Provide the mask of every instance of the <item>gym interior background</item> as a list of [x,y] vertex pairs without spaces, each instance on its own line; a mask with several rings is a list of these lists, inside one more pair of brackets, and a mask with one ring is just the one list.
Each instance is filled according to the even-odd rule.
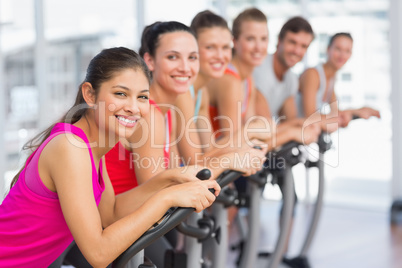
[[[398,0],[201,0],[194,1],[176,0],[85,0],[54,1],[48,0],[0,0],[0,203],[8,189],[10,180],[26,159],[20,150],[24,142],[57,118],[72,104],[78,86],[85,74],[85,68],[91,58],[103,48],[115,46],[125,46],[138,50],[140,35],[144,26],[157,20],[177,20],[188,25],[195,14],[204,9],[209,9],[223,16],[231,24],[233,18],[242,10],[254,5],[267,14],[270,40],[268,52],[274,52],[279,30],[285,20],[294,15],[301,15],[308,19],[312,25],[316,35],[303,61],[292,69],[297,73],[324,60],[329,36],[336,32],[345,31],[351,33],[354,39],[353,57],[338,73],[336,88],[341,108],[356,107],[368,105],[380,110],[382,119],[359,120],[332,135],[333,147],[325,156],[326,195],[324,205],[377,212],[389,217],[392,204],[402,199],[402,142],[401,105],[402,71],[402,3]],[[296,179],[296,188],[301,202],[308,203],[315,199],[317,174],[311,173],[308,180]],[[277,189],[267,187],[264,196],[268,199],[277,200],[281,197]],[[305,177],[304,167],[295,166],[296,177]]]

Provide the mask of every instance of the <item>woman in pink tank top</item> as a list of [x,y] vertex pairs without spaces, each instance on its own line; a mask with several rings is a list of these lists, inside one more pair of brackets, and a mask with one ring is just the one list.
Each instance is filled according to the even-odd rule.
[[102,160],[103,156],[122,138],[132,136],[137,126],[137,121],[149,111],[149,89],[150,75],[146,65],[137,53],[129,49],[120,47],[104,50],[92,59],[87,70],[85,81],[80,85],[75,104],[58,123],[50,127],[31,141],[30,148],[35,150],[30,156],[21,170],[14,178],[10,191],[0,206],[0,267],[48,267],[66,248],[74,240],[91,266],[107,266],[157,221],[161,218],[170,207],[193,207],[200,211],[209,206],[216,198],[207,188],[215,188],[218,195],[220,188],[214,181],[200,181],[195,178],[196,169],[184,173],[179,169],[162,172],[148,183],[129,191],[124,195],[115,195]]

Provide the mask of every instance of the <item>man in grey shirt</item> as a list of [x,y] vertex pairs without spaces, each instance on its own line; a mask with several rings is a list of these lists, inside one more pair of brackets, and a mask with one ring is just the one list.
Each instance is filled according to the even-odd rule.
[[[310,44],[314,38],[314,34],[311,25],[303,17],[293,17],[284,24],[279,34],[276,52],[267,56],[261,65],[255,68],[253,75],[255,85],[259,92],[259,94],[264,96],[269,106],[269,111],[261,111],[266,115],[273,116],[278,125],[277,135],[279,140],[285,136],[296,137],[306,130],[304,127],[304,119],[297,119],[298,113],[295,98],[299,85],[299,80],[297,75],[289,69],[302,60]],[[310,266],[307,259],[297,257],[292,259],[284,257],[283,261],[290,267],[306,268]],[[284,181],[285,177],[279,176],[277,182],[283,194]],[[284,125],[289,125],[293,126],[292,131]],[[286,242],[286,250],[287,250],[290,234]],[[285,129],[289,131],[281,131],[281,125]],[[308,143],[307,141],[302,139],[304,143]],[[278,146],[282,143],[278,141]],[[295,203],[297,198],[295,193]],[[319,132],[316,132],[318,138]],[[291,225],[293,225],[293,218]]]
[[276,52],[267,56],[261,65],[255,68],[253,75],[256,87],[265,97],[270,107],[271,115],[278,119],[279,116],[285,116],[284,120],[293,119],[297,117],[297,108],[295,100],[295,96],[298,90],[299,82],[298,76],[289,69],[302,60],[308,48],[314,37],[314,34],[310,24],[303,17],[293,17],[284,24],[279,34]]

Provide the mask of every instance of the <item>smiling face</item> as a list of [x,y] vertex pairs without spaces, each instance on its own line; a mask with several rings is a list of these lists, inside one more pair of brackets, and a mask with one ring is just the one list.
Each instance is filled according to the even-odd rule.
[[199,31],[197,41],[198,41],[200,62],[200,75],[201,75],[207,78],[217,78],[222,77],[227,66],[231,59],[231,46],[232,36],[229,30],[225,28],[221,27],[213,27],[211,28],[204,28]]
[[352,54],[353,41],[349,38],[345,36],[339,36],[334,39],[334,40],[330,47],[329,47],[327,51],[328,57],[328,62],[338,70],[348,61]]
[[292,67],[302,60],[309,46],[313,39],[313,34],[302,31],[295,33],[288,30],[281,41],[281,39],[278,40],[277,51],[276,53],[281,64],[286,68],[290,68]]
[[234,44],[235,52],[236,56],[240,58],[246,65],[256,66],[260,65],[262,61],[265,57],[267,53],[268,41],[268,30],[266,22],[260,22],[254,21],[248,20],[250,21],[244,21],[241,26],[241,30],[238,38],[234,40]]
[[149,68],[153,74],[153,83],[157,83],[162,88],[170,93],[177,94],[185,93],[193,83],[199,71],[198,48],[197,43],[194,36],[188,32],[182,31],[178,31],[176,32],[166,33],[160,36],[159,45],[156,50],[154,57],[149,57],[146,61]]
[[101,131],[102,128],[105,132],[106,136],[109,140],[116,136],[116,142],[119,137],[126,138],[130,137],[134,132],[138,120],[143,116],[149,112],[149,83],[146,77],[142,71],[137,71],[133,69],[127,69],[117,73],[109,80],[101,84],[98,95],[95,101],[95,119]]

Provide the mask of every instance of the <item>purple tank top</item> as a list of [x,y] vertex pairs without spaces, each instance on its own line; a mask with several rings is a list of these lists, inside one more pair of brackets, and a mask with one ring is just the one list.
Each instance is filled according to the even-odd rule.
[[[81,138],[87,145],[91,159],[92,165],[92,181],[94,193],[94,197],[98,206],[103,191],[105,187],[102,176],[102,171],[99,177],[97,172],[88,140],[84,132],[80,129],[70,124],[62,123],[58,123],[53,128],[50,136],[45,141],[29,158],[16,183],[10,191],[0,206],[0,267],[48,267],[67,247],[74,240],[64,218],[58,198],[56,193],[50,191],[42,182],[39,176],[38,167],[38,159],[43,149],[49,141],[58,135],[66,133],[71,133]],[[27,186],[26,180],[30,181],[30,187]],[[100,162],[100,170],[101,172],[102,167]]]

